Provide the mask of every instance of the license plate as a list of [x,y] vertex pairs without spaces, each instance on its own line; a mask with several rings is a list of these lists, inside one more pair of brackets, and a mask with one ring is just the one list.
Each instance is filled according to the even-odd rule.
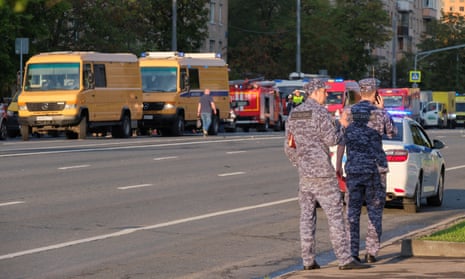
[[153,119],[153,115],[144,115],[143,118],[149,120]]
[[52,116],[37,116],[36,119],[38,121],[49,121],[53,119]]

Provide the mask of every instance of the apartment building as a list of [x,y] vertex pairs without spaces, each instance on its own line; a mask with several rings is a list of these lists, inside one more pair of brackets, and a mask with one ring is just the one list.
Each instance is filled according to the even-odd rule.
[[228,13],[228,0],[212,0],[208,3],[209,7],[208,36],[208,37],[200,48],[200,52],[212,52],[221,54],[222,58],[227,61],[227,47]]
[[[389,14],[391,19],[391,28],[393,35],[393,39],[384,46],[373,51],[373,55],[382,63],[392,64],[394,60],[398,60],[405,56],[406,53],[418,53],[417,43],[418,45],[420,43],[422,33],[426,31],[426,24],[433,19],[440,19],[440,0],[383,0],[386,10]],[[457,1],[465,1],[465,0],[454,0]]]
[[459,13],[463,15],[465,15],[465,0],[444,0],[442,1],[441,10],[446,13],[452,12],[455,13]]

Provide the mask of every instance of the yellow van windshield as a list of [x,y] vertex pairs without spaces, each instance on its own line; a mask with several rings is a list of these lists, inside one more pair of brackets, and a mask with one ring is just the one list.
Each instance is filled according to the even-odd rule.
[[141,71],[142,85],[143,92],[177,92],[177,67],[141,67]]
[[79,81],[80,67],[79,63],[45,63],[41,64],[29,64],[26,75],[27,79],[24,91],[42,91],[65,90],[74,90],[79,89],[80,83]]

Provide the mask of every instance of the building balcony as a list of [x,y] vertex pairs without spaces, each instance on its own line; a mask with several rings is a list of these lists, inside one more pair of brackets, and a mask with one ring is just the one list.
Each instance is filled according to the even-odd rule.
[[428,20],[434,19],[437,18],[437,13],[436,9],[428,8],[424,8],[423,7],[422,12],[423,19]]
[[397,1],[397,8],[398,12],[402,13],[406,13],[413,12],[413,4],[409,1],[404,0],[401,0]]

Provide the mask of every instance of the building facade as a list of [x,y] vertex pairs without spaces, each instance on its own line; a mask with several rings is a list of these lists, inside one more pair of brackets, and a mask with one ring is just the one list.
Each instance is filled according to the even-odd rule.
[[445,13],[451,13],[449,12],[458,13],[464,15],[465,15],[465,0],[444,0],[442,1],[441,10]]
[[208,3],[209,7],[208,36],[208,37],[204,42],[200,49],[200,52],[212,52],[216,53],[221,54],[221,57],[227,61],[227,49],[228,43],[227,39],[228,21],[228,0],[212,0]]
[[[382,63],[392,64],[394,60],[396,61],[404,57],[406,53],[418,53],[417,45],[421,42],[421,36],[426,30],[427,23],[433,19],[440,19],[440,0],[383,0],[386,10],[390,16],[392,26],[391,29],[393,36],[391,41],[386,43],[385,46],[378,48],[373,51],[373,55]],[[465,0],[454,0],[457,1],[465,1]]]

